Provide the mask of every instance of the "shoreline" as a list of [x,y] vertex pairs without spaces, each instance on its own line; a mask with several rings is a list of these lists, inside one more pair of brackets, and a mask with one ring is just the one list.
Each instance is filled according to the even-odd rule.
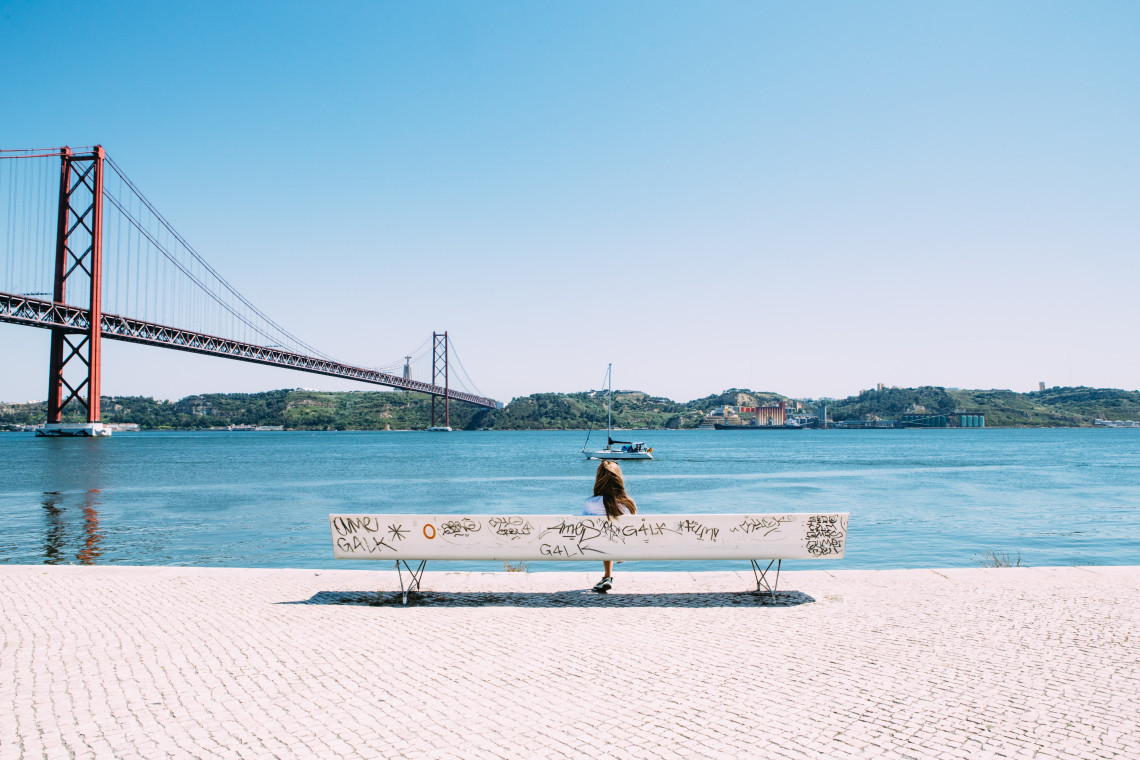
[[912,758],[1023,757],[1092,758],[1140,756],[1134,696],[1140,692],[1140,566],[890,570],[799,570],[782,572],[776,603],[754,594],[752,572],[617,573],[615,589],[605,596],[586,591],[599,573],[426,572],[423,594],[402,608],[394,571],[130,566],[0,565],[0,667],[12,676],[0,684],[0,738],[3,757],[467,757],[536,758],[653,757]]
[[[988,425],[983,428],[933,427],[881,427],[833,426],[825,428],[811,427],[795,428],[800,431],[849,432],[928,431],[1037,430],[1140,430],[1140,425],[1111,425],[1082,424],[1078,425]],[[142,428],[135,430],[121,430],[113,427],[122,423],[107,423],[117,435],[128,435],[138,433],[158,433],[181,432],[206,433],[409,433],[433,432],[423,428],[403,428],[397,429],[363,428],[328,429],[324,428],[236,429],[187,427],[183,428],[168,427]],[[588,428],[504,428],[500,429],[484,428],[471,429],[453,428],[452,433],[578,433],[589,432]],[[684,428],[615,428],[614,433],[662,433],[689,432],[701,430],[714,433],[740,432],[730,428],[715,430],[705,427]],[[34,425],[33,429],[19,430],[6,430],[0,429],[0,433],[23,434],[34,433]],[[744,427],[749,431],[758,429]]]

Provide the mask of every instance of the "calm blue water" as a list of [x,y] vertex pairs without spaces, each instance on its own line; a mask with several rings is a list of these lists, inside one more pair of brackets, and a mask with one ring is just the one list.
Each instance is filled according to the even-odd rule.
[[[584,435],[576,432],[393,433],[209,432],[120,434],[104,440],[38,439],[26,434],[0,434],[0,562],[201,565],[217,566],[387,569],[387,563],[333,561],[327,518],[329,512],[576,513],[591,490],[595,466],[579,454]],[[1140,564],[1140,429],[990,430],[738,432],[724,431],[651,431],[639,435],[655,447],[656,461],[625,463],[626,482],[641,511],[671,513],[849,511],[852,517],[845,560],[789,563],[784,567],[871,568],[977,566],[985,549],[1018,554],[1027,565]],[[743,562],[627,562],[626,570],[744,569]],[[532,563],[531,571],[584,569],[577,563]],[[447,563],[451,569],[500,569],[494,563]]]

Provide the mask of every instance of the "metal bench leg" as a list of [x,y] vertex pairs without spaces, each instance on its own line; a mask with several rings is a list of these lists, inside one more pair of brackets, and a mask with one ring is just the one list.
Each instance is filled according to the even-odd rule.
[[[417,568],[413,569],[407,561],[401,560],[396,560],[396,568],[399,574],[403,605],[406,605],[409,593],[419,590],[421,581],[426,564],[426,560],[421,561]],[[403,580],[401,564],[406,568],[410,575],[409,581],[406,587]]]
[[[756,578],[757,586],[756,591],[767,590],[773,599],[775,598],[776,590],[778,583],[778,579],[782,560],[770,560],[768,564],[764,569],[760,569],[760,560],[750,560]],[[776,564],[776,573],[774,579],[770,584],[766,575],[774,563]]]

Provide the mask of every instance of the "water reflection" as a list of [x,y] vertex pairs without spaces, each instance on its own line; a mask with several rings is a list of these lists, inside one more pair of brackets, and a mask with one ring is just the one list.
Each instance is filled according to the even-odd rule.
[[63,516],[64,508],[56,506],[63,496],[60,492],[52,491],[43,493],[42,507],[45,511],[46,520],[44,550],[44,564],[61,564],[66,542],[66,527]]
[[104,552],[105,532],[101,525],[100,512],[105,475],[104,471],[106,440],[50,438],[35,440],[41,458],[42,487],[54,489],[42,492],[40,504],[44,518],[43,560],[45,564],[64,564],[76,562],[87,565],[96,564]]
[[96,563],[96,559],[101,556],[102,552],[99,547],[104,535],[99,530],[99,514],[96,508],[100,503],[98,497],[100,489],[89,489],[85,494],[85,499],[83,509],[84,518],[83,537],[83,545],[77,556],[81,564],[92,565]]
[[[43,556],[45,564],[64,564],[69,562],[67,507],[63,505],[66,496],[59,491],[43,492],[41,503],[45,517],[45,526]],[[75,558],[80,564],[93,565],[102,554],[101,543],[104,537],[100,529],[100,517],[98,509],[100,502],[100,489],[89,489],[84,492],[82,507],[83,522],[78,537],[78,547]]]

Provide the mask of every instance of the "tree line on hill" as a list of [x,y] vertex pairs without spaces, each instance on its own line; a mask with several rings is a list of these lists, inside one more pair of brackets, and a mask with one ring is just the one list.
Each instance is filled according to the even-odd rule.
[[1115,389],[1101,389],[1085,387],[1058,387],[1027,393],[1019,393],[1009,390],[962,390],[928,386],[917,388],[893,388],[866,391],[833,403],[829,416],[836,420],[896,419],[905,414],[983,414],[987,427],[1068,427],[1091,426],[1095,419],[1140,419],[1140,392]]
[[[431,397],[408,392],[321,392],[296,389],[247,394],[202,394],[169,401],[137,396],[102,397],[101,420],[110,423],[135,423],[144,429],[203,429],[241,425],[278,425],[294,430],[422,430],[430,424]],[[929,386],[864,391],[848,398],[800,401],[803,414],[816,415],[821,405],[827,404],[829,417],[835,421],[896,419],[905,414],[984,414],[987,427],[1070,427],[1091,425],[1094,419],[1140,419],[1140,391],[1078,387],[1019,393],[1007,390],[960,390]],[[539,393],[514,399],[502,409],[486,409],[462,402],[451,403],[451,426],[456,429],[546,430],[605,428],[605,412],[600,394],[579,392],[575,393]],[[766,405],[785,401],[793,411],[797,402],[780,394],[733,389],[687,402],[678,402],[636,391],[614,391],[612,408],[615,428],[687,429],[697,427],[708,412],[717,407]],[[46,418],[46,403],[0,403],[0,426],[39,424]],[[65,413],[65,421],[83,421],[84,415],[74,405]]]

